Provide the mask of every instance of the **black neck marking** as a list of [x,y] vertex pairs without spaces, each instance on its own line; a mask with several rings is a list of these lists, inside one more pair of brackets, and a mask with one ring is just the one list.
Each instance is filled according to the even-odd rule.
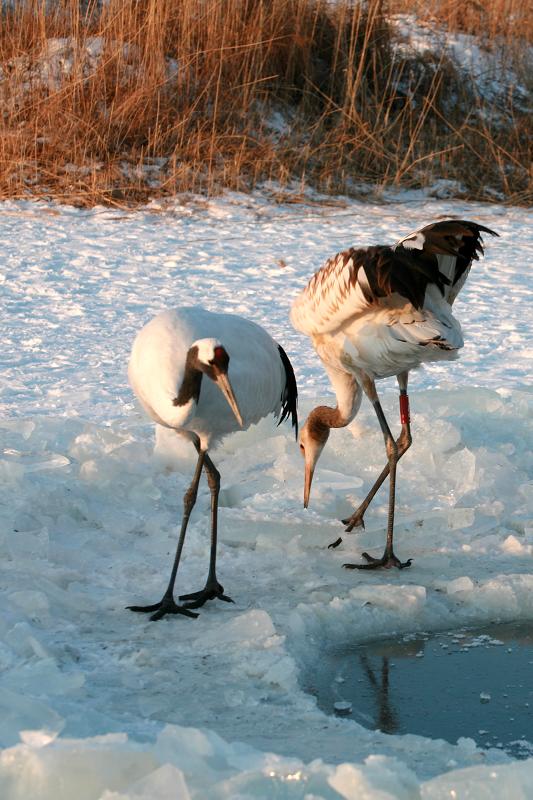
[[197,347],[191,347],[187,354],[183,379],[177,395],[173,400],[173,406],[185,406],[192,398],[197,404],[199,400],[201,385],[203,375],[202,371],[198,368],[198,351]]

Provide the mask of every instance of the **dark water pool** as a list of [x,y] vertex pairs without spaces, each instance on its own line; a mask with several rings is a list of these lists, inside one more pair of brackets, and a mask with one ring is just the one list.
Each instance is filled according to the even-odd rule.
[[517,759],[533,756],[533,625],[503,624],[475,630],[462,630],[437,634],[402,635],[395,639],[321,652],[317,667],[308,675],[305,688],[317,697],[320,708],[326,712],[344,714],[368,728],[391,734],[414,733],[455,743],[459,737],[471,737],[480,746],[501,748]]

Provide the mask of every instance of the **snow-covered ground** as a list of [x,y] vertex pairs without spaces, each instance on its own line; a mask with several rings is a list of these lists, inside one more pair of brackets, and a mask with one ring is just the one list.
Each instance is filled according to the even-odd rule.
[[[531,258],[531,210],[433,200],[411,193],[398,202],[274,204],[266,192],[165,206],[154,204],[136,213],[61,208],[35,203],[4,203],[0,208],[0,415],[1,457],[0,554],[2,559],[0,639],[0,794],[3,799],[162,800],[173,798],[372,798],[527,797],[533,794],[533,761],[513,762],[502,750],[484,750],[469,738],[455,744],[413,736],[392,736],[364,729],[351,720],[327,717],[300,687],[327,647],[405,632],[441,630],[496,621],[533,620],[533,507],[531,467]],[[411,377],[414,444],[398,468],[397,554],[415,559],[410,570],[364,573],[344,571],[341,564],[383,547],[386,493],[379,495],[367,514],[365,533],[347,537],[336,552],[325,547],[343,531],[338,519],[360,500],[384,462],[382,438],[367,403],[349,429],[334,432],[317,469],[310,511],[302,509],[302,463],[288,426],[277,428],[269,421],[227,440],[212,456],[222,472],[219,577],[236,605],[212,601],[195,621],[175,616],[155,623],[125,610],[126,604],[158,601],[166,584],[175,547],[182,497],[193,463],[174,435],[160,429],[154,457],[154,429],[135,404],[125,374],[134,332],[163,307],[194,304],[242,314],[264,325],[286,347],[299,377],[301,421],[318,399],[332,400],[327,379],[308,341],[291,329],[287,314],[292,297],[324,259],[348,245],[391,242],[443,214],[473,219],[499,231],[501,239],[487,241],[487,257],[476,265],[456,305],[467,342],[460,362],[433,365]],[[203,483],[178,574],[178,592],[201,588],[207,567],[209,494]],[[397,398],[393,380],[382,383],[385,410],[397,419]]]

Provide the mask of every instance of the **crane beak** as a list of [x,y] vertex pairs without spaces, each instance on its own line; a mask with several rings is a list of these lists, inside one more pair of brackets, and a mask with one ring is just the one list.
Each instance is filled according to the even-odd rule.
[[304,491],[304,508],[308,508],[311,486],[313,478],[314,472],[314,466],[311,462],[306,459],[305,468]]
[[219,373],[216,378],[216,382],[224,395],[238,422],[241,427],[243,427],[243,421],[239,407],[229,380],[227,374],[223,373]]

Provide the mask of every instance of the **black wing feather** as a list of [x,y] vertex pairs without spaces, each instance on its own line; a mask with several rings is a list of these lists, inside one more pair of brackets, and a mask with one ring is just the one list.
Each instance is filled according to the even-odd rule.
[[[295,328],[310,335],[334,331],[351,318],[368,312],[371,307],[394,293],[406,298],[417,310],[424,306],[428,284],[436,285],[443,296],[451,304],[465,279],[472,262],[483,254],[481,232],[499,236],[495,231],[477,223],[459,220],[445,220],[428,225],[409,235],[393,246],[376,246],[346,250],[329,259],[314,275],[292,305],[291,319]],[[451,256],[451,261],[442,258]]]
[[[497,236],[496,232],[480,224],[462,220],[446,220],[426,226],[400,242],[392,250],[399,267],[401,263],[405,268],[405,282],[409,283],[407,297],[417,309],[423,304],[426,288],[429,283],[435,283],[443,295],[445,294],[445,285],[455,285],[469,268],[473,260],[477,260],[484,252],[481,236],[482,232]],[[452,280],[440,273],[437,255],[453,255],[456,259]],[[422,247],[405,247],[404,242],[418,238],[424,243]]]
[[412,250],[396,249],[386,246],[375,246],[356,250],[348,251],[354,266],[354,279],[356,279],[359,268],[363,267],[368,283],[374,299],[382,298],[397,293],[409,300],[415,308],[420,308],[423,304],[428,283],[435,283],[443,293],[444,287],[450,281],[438,270],[438,262],[435,256],[418,250],[415,258],[412,254]]

